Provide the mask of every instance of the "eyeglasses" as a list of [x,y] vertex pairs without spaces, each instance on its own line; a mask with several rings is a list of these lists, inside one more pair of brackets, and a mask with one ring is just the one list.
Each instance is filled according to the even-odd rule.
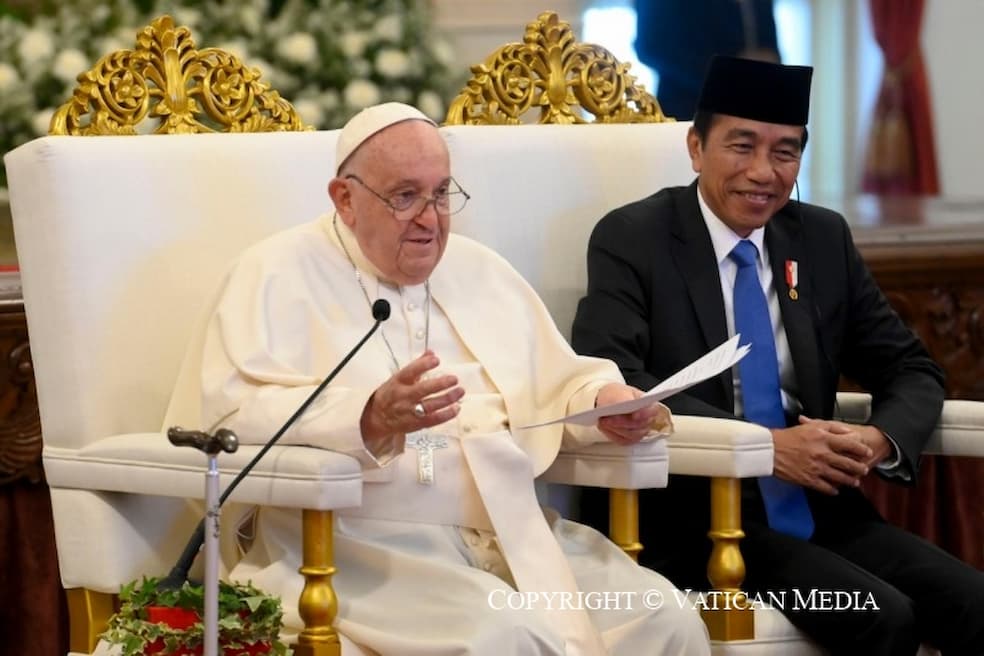
[[436,212],[441,215],[452,215],[462,210],[465,206],[470,197],[457,183],[452,177],[448,179],[447,187],[437,190],[431,198],[413,191],[398,192],[387,198],[370,187],[356,175],[350,174],[345,178],[354,180],[375,196],[390,209],[395,219],[402,222],[412,221],[422,214],[429,204],[433,204]]

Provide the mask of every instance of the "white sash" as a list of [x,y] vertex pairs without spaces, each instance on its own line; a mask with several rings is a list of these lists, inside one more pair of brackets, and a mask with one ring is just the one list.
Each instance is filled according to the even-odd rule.
[[[532,464],[528,456],[516,445],[507,431],[468,437],[460,440],[461,448],[496,534],[504,556],[520,592],[568,592],[576,597],[578,587],[565,555],[549,527],[535,496]],[[543,616],[565,640],[567,656],[603,656],[606,652],[601,637],[591,622],[586,609],[579,609],[543,611]]]

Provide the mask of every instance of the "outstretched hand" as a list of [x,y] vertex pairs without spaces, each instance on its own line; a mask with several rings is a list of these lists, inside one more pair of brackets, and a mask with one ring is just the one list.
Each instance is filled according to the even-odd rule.
[[441,375],[430,378],[424,376],[438,366],[440,361],[432,351],[428,350],[394,374],[374,391],[363,411],[360,424],[363,439],[367,444],[398,434],[404,434],[441,424],[455,417],[460,411],[459,401],[464,395],[464,389],[459,386],[457,378],[452,375]]
[[[600,418],[597,424],[598,429],[612,442],[623,445],[636,444],[653,431],[653,427],[669,425],[670,421],[669,411],[661,403],[655,402],[653,404],[631,413],[607,416]],[[641,390],[621,383],[609,383],[600,389],[597,395],[595,404],[597,408],[639,398],[644,394]]]

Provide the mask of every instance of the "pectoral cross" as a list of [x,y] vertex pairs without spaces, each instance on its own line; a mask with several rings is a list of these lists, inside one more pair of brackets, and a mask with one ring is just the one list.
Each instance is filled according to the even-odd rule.
[[434,450],[448,448],[448,443],[445,438],[422,432],[415,432],[406,436],[406,446],[416,449],[417,453],[418,477],[418,483],[426,485],[434,485]]

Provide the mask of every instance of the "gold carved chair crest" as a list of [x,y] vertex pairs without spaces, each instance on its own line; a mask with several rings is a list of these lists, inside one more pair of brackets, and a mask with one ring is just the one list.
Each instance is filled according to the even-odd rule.
[[482,63],[471,67],[471,77],[461,92],[451,103],[445,121],[451,125],[519,124],[527,112],[539,109],[538,123],[572,124],[592,122],[585,115],[593,115],[593,122],[606,123],[664,122],[674,120],[664,115],[656,99],[628,73],[630,64],[619,62],[607,49],[594,44],[578,43],[569,23],[562,21],[555,12],[544,12],[526,26],[523,42],[506,44],[494,52]]
[[155,133],[245,132],[298,131],[305,129],[293,106],[262,80],[258,69],[248,67],[234,54],[215,48],[197,49],[188,28],[176,27],[170,15],[156,19],[138,33],[135,48],[115,51],[101,58],[92,69],[79,75],[72,98],[58,109],[53,117],[49,132],[55,135],[137,135],[137,125],[146,120],[156,120]]

